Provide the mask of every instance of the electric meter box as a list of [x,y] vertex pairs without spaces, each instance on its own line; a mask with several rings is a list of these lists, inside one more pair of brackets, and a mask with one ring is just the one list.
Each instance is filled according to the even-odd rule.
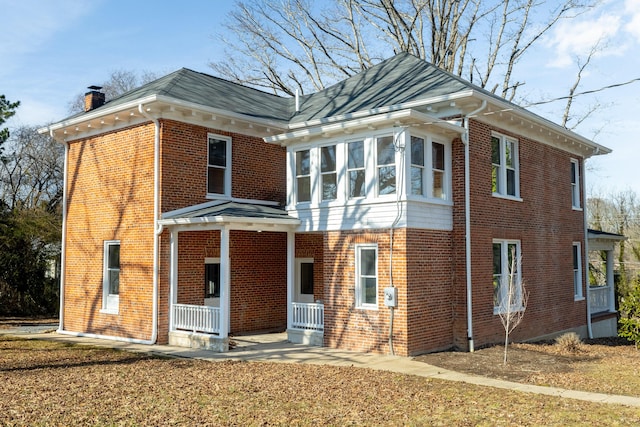
[[397,288],[395,287],[388,287],[384,289],[384,302],[385,306],[390,307],[397,307]]

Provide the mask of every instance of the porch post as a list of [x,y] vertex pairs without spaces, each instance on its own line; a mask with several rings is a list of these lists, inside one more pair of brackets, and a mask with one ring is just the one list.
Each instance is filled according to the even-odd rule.
[[220,317],[220,338],[227,338],[228,336],[230,325],[230,267],[229,244],[229,230],[227,227],[223,227],[220,232],[220,280],[221,284],[220,289],[220,306],[221,310]]
[[295,275],[295,232],[287,231],[287,329],[292,329],[293,321],[293,307]]
[[608,308],[610,312],[615,311],[615,292],[613,264],[614,264],[613,257],[613,250],[606,250],[606,284],[608,287]]
[[174,331],[174,317],[173,312],[174,306],[177,302],[178,267],[178,231],[174,228],[170,228],[170,265],[169,282],[170,280],[169,289],[169,331]]

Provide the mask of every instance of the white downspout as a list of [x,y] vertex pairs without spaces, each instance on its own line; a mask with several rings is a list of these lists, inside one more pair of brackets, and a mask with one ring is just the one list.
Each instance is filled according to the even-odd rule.
[[158,119],[153,117],[144,110],[143,104],[138,104],[138,111],[145,117],[154,123],[154,201],[153,224],[154,229],[153,260],[153,288],[152,317],[152,337],[148,340],[148,344],[155,344],[157,340],[158,319],[159,279],[159,264],[158,260],[159,252],[159,247],[158,236],[163,232],[163,226],[158,224],[159,213],[160,209],[159,204],[160,181],[159,177],[160,155],[160,125]]
[[474,352],[473,328],[472,291],[471,258],[471,232],[470,228],[471,224],[470,215],[470,186],[469,135],[469,117],[473,116],[486,108],[487,102],[483,100],[481,106],[477,109],[465,115],[463,121],[465,131],[462,135],[462,141],[465,147],[464,153],[465,157],[464,161],[465,167],[464,185],[465,189],[465,256],[466,276],[467,310],[467,336],[469,352]]
[[590,294],[589,277],[589,256],[588,233],[587,205],[586,188],[586,158],[582,163],[582,195],[583,218],[584,234],[584,261],[582,270],[584,275],[583,283],[586,282],[585,291],[587,322],[587,330],[589,339],[593,339],[593,335],[591,319]]
[[[67,211],[67,194],[68,172],[68,166],[69,146],[65,139],[61,141],[64,145],[64,150],[63,183],[62,214],[61,252],[60,264],[61,262],[60,277],[59,313],[59,319],[58,334],[64,330],[64,302],[65,290],[64,285],[65,281],[66,261],[66,233]],[[55,139],[53,130],[49,131],[51,138]]]

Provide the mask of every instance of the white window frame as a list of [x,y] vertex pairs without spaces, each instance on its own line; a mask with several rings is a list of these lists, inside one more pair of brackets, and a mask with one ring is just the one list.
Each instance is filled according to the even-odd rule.
[[[392,134],[385,134],[373,136],[373,143],[372,148],[375,156],[374,157],[375,174],[374,176],[376,192],[377,197],[384,197],[395,196],[398,191],[398,186],[400,178],[398,174],[398,161],[396,136]],[[393,163],[379,164],[378,147],[378,140],[383,139],[384,138],[391,138],[391,144],[394,150]],[[389,168],[394,167],[395,181],[393,192],[382,194],[380,192],[380,170],[383,168]]]
[[[500,292],[499,301],[502,301],[504,297],[505,289],[508,289],[509,271],[509,245],[516,245],[516,269],[517,271],[515,280],[518,286],[516,289],[516,302],[511,306],[511,311],[520,311],[524,310],[522,303],[522,278],[521,273],[522,267],[521,262],[522,258],[521,251],[521,244],[520,240],[494,239],[492,243],[492,259],[493,257],[493,245],[500,244],[501,255]],[[504,313],[506,311],[502,304],[496,306],[495,296],[494,294],[493,312],[496,314]],[[495,283],[496,275],[493,272],[493,280]]]
[[[314,258],[295,258],[295,297],[293,301],[301,303],[313,303],[315,298],[314,294],[303,294],[301,289],[302,279],[302,264],[314,264]],[[315,282],[311,285],[315,288]]]
[[[407,193],[409,197],[422,197],[435,200],[446,201],[450,200],[450,181],[451,161],[450,144],[439,140],[435,140],[430,137],[418,134],[411,134],[407,136],[410,143],[408,159],[410,166],[407,178]],[[414,164],[412,153],[414,138],[420,138],[423,142],[423,165]],[[434,163],[433,152],[434,144],[438,144],[444,147],[444,169],[438,169],[434,168]],[[412,171],[415,167],[421,169],[422,187],[422,194],[413,193],[412,182]],[[435,196],[433,191],[435,182],[434,176],[435,171],[442,173],[442,196]]]
[[[220,196],[227,197],[231,197],[231,190],[232,186],[231,182],[232,172],[231,174],[232,166],[232,138],[228,136],[220,135],[212,133],[207,133],[207,157],[206,186],[207,198],[219,198]],[[222,169],[224,167],[209,164],[209,156],[210,140],[213,139],[227,142],[226,143],[226,156],[224,170],[224,188],[223,193],[213,193],[209,192],[209,169],[212,168]]]
[[[294,190],[294,194],[295,203],[299,204],[304,203],[308,204],[312,202],[314,194],[313,193],[313,178],[312,180],[314,163],[312,158],[315,151],[309,148],[302,148],[297,150],[293,151],[293,168]],[[298,154],[303,152],[307,152],[309,157],[309,169],[307,174],[298,174],[297,162]],[[299,200],[299,180],[304,178],[308,179],[309,183],[309,200]]]
[[572,208],[576,210],[581,210],[580,185],[580,162],[576,159],[571,159],[572,174],[571,175],[571,188]]
[[[379,279],[378,262],[378,244],[357,244],[355,247],[356,272],[355,277],[356,281],[355,286],[355,305],[357,309],[377,310],[378,308]],[[361,255],[363,250],[375,250],[375,275],[364,275],[362,271],[362,266]],[[362,278],[374,278],[376,282],[375,303],[367,303],[365,300],[366,296]]]
[[[515,138],[510,137],[496,132],[492,132],[490,141],[491,147],[491,154],[493,155],[493,138],[497,138],[499,140],[500,160],[499,164],[493,163],[493,157],[492,158],[492,180],[493,178],[493,169],[497,168],[497,190],[491,192],[495,196],[514,199],[520,199],[520,191],[519,174],[520,170],[519,159],[519,141]],[[513,151],[512,155],[513,161],[513,168],[509,168],[506,163],[506,143],[509,142],[513,144]],[[507,172],[512,169],[514,172],[514,194],[508,194]]]
[[[367,197],[367,193],[368,184],[367,179],[370,178],[371,172],[367,173],[367,137],[360,138],[362,139],[348,140],[344,142],[345,148],[345,165],[347,189],[346,190],[346,199],[348,200],[363,199]],[[349,145],[353,143],[361,143],[362,147],[363,165],[351,168],[349,168],[349,162],[350,158]],[[364,174],[364,185],[363,194],[359,196],[352,196],[351,181],[351,172],[361,172]]]
[[[120,289],[118,290],[118,294],[110,294],[110,272],[115,269],[109,267],[109,250],[111,246],[119,246],[121,250],[121,242],[118,240],[108,240],[103,242],[103,294],[102,313],[111,314],[118,314],[119,310],[119,297]],[[120,283],[121,269],[121,258],[119,261],[118,270],[119,281]]]
[[573,262],[572,266],[573,276],[574,300],[579,301],[584,300],[583,289],[583,284],[582,265],[582,261],[581,242],[573,242],[572,247],[572,258]]
[[[339,164],[338,149],[339,144],[334,143],[332,144],[325,145],[318,147],[318,167],[320,178],[320,200],[323,202],[328,202],[339,199],[341,190],[339,183],[339,178],[338,171],[341,165]],[[334,169],[325,171],[322,170],[323,156],[323,150],[333,147],[334,155]],[[335,197],[331,198],[325,198],[324,189],[325,177],[334,175],[335,183]]]
[[[220,307],[220,296],[216,297],[215,296],[207,298],[207,294],[206,289],[207,284],[205,283],[204,305],[207,306]],[[209,257],[205,257],[205,279],[206,277],[206,265],[215,264],[220,265],[220,277],[222,274],[222,267],[221,263],[220,258]],[[222,283],[219,283],[220,295],[222,292]]]

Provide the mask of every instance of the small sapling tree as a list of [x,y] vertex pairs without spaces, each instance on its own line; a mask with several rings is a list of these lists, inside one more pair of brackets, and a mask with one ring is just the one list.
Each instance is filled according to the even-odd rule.
[[519,325],[524,316],[529,294],[526,290],[525,285],[519,273],[519,269],[521,264],[521,259],[516,256],[516,246],[510,248],[510,254],[508,266],[508,274],[503,276],[501,282],[500,286],[504,287],[499,296],[499,306],[500,310],[499,314],[505,331],[505,339],[503,363],[507,365],[507,353],[510,333]]

